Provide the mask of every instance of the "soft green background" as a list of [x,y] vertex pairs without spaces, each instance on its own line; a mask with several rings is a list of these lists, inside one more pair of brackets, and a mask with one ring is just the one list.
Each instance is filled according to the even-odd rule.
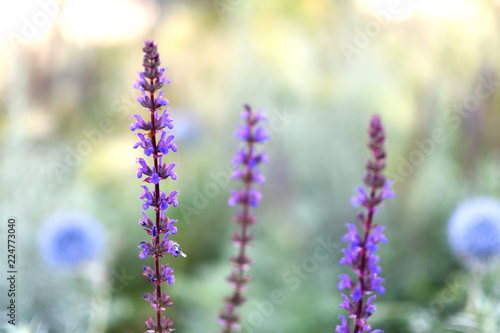
[[[166,289],[175,304],[166,312],[175,322],[176,332],[218,332],[217,315],[230,288],[224,281],[231,268],[227,260],[236,251],[229,240],[237,226],[230,219],[237,210],[227,207],[228,192],[239,183],[227,183],[228,165],[239,143],[233,135],[244,102],[263,109],[271,117],[268,126],[272,139],[265,145],[271,162],[262,169],[268,181],[261,187],[264,197],[252,229],[256,239],[249,252],[255,263],[249,272],[254,278],[247,294],[249,301],[242,309],[243,332],[333,332],[339,321],[338,275],[350,270],[337,265],[346,222],[354,222],[357,210],[348,203],[364,176],[368,119],[373,112],[381,115],[387,131],[388,172],[397,195],[380,209],[375,221],[386,226],[389,243],[379,249],[387,293],[375,301],[379,309],[371,320],[372,326],[389,332],[440,332],[451,314],[464,310],[469,277],[448,249],[445,229],[449,215],[461,200],[475,196],[500,196],[500,186],[499,42],[499,7],[494,1],[418,1],[404,2],[311,0],[121,1],[69,1],[2,3],[2,43],[0,69],[0,150],[1,232],[5,236],[8,215],[18,219],[18,323],[31,332],[121,332],[140,332],[153,310],[141,297],[152,288],[141,276],[143,262],[138,258],[137,244],[146,237],[137,222],[141,215],[140,182],[136,177],[134,134],[128,130],[130,114],[142,112],[132,85],[141,67],[143,40],[154,38],[172,82],[165,90],[171,105],[179,151],[167,159],[179,163],[177,180],[161,186],[181,191],[178,209],[167,210],[171,217],[179,219],[177,240],[189,257],[167,260],[175,268],[176,283]],[[60,211],[80,212],[95,217],[106,229],[107,241],[101,259],[77,270],[63,271],[47,266],[37,253],[37,232],[48,216]],[[330,253],[317,248],[326,242],[333,244]],[[498,292],[498,283],[488,283],[492,295]],[[0,279],[3,300],[6,281]]]

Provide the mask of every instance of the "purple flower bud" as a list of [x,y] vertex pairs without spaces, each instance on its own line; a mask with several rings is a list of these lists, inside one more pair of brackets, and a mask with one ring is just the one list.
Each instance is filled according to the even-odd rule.
[[169,116],[170,107],[169,109],[164,110],[161,116],[161,117],[158,118],[158,113],[157,111],[155,115],[156,119],[156,129],[159,130],[160,130],[166,127],[170,129],[173,129],[172,119]]
[[234,135],[243,141],[247,141],[250,137],[251,133],[251,128],[247,125],[238,125],[237,130]]
[[255,141],[261,143],[262,143],[269,139],[269,135],[266,132],[265,128],[261,127],[257,127],[255,131],[254,138]]
[[248,201],[252,207],[257,208],[258,204],[258,203],[262,198],[262,197],[261,193],[257,191],[258,190],[254,188],[250,190],[251,191],[247,194],[248,198]]
[[336,332],[339,333],[351,333],[351,332],[346,319],[344,316],[340,315],[339,314],[339,319],[341,319],[341,325],[337,325],[336,328]]
[[151,175],[152,171],[150,167],[148,166],[143,158],[138,158],[137,161],[141,166],[142,167],[138,168],[137,177],[140,178],[141,178],[143,174],[148,176]]
[[362,299],[363,293],[363,289],[362,291],[361,286],[358,282],[358,284],[356,284],[354,289],[351,292],[351,296],[353,300],[354,301],[356,302]]
[[353,286],[353,284],[348,274],[343,274],[338,277],[341,279],[341,280],[338,285],[338,290],[340,291],[347,288],[351,289]]
[[352,197],[351,201],[351,205],[355,207],[364,204],[367,199],[366,193],[364,188],[360,186],[356,188],[359,194],[355,196]]
[[346,295],[342,294],[341,295],[341,296],[344,300],[344,302],[340,304],[339,308],[343,308],[351,312],[352,304],[350,300]]
[[166,99],[162,97],[163,93],[163,91],[159,91],[159,93],[155,101],[157,102],[158,107],[163,106],[165,106],[169,104],[169,101]]
[[364,314],[365,312],[366,317],[370,317],[376,310],[376,306],[371,304],[374,299],[376,299],[376,296],[372,296],[370,297],[369,297],[365,305]]
[[134,87],[134,89],[141,89],[144,84],[145,86],[146,82],[145,80],[144,73],[142,72],[137,73],[139,74],[140,79],[136,80],[133,85]]
[[141,244],[138,248],[143,250],[140,251],[142,251],[139,255],[140,259],[144,260],[149,253],[149,249],[148,245],[144,242],[139,243]]
[[136,122],[131,124],[129,129],[133,131],[141,129],[144,130],[151,130],[151,122],[146,123],[142,117],[142,116],[138,114],[134,114],[133,116],[135,117],[137,121]]
[[169,285],[171,285],[175,282],[175,278],[173,274],[173,269],[169,267],[167,267],[165,274],[165,278],[167,281]]
[[390,190],[392,183],[391,181],[387,181],[384,185],[382,189],[380,197],[382,198],[380,199],[390,199],[394,198],[395,194],[394,192]]
[[356,226],[352,224],[348,223],[346,225],[349,231],[342,239],[343,242],[348,242],[349,244],[349,249],[352,251],[359,247],[361,243],[361,240],[358,234],[358,232]]
[[174,152],[178,151],[176,145],[171,141],[175,138],[174,137],[173,135],[168,135],[170,136],[166,137],[167,133],[163,131],[157,147],[158,151],[165,155],[165,153],[166,155],[170,149]]
[[139,141],[132,147],[135,149],[139,147],[142,147],[144,150],[145,155],[150,156],[154,151],[154,149],[151,142],[149,138],[145,138],[143,134],[141,133],[137,133],[138,138],[139,136],[140,141]]

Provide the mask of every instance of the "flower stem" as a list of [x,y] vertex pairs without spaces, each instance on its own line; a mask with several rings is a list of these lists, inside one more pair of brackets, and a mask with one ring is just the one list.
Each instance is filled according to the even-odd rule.
[[[156,236],[153,237],[153,244],[156,244],[157,250],[158,253],[154,255],[154,259],[156,282],[156,294],[161,296],[161,288],[160,265],[160,231],[160,206],[154,207],[155,213],[155,224],[157,232]],[[150,133],[150,137],[154,152],[156,152],[157,148],[155,116],[156,109],[154,106],[150,111],[150,116],[152,127]],[[160,296],[155,312],[156,310],[156,322],[158,326],[158,333],[162,333],[161,322],[161,313],[162,309],[161,298]],[[159,171],[158,155],[153,152],[153,158],[155,170]],[[154,194],[156,198],[160,198],[160,183],[155,184]],[[149,94],[153,107],[155,104],[155,92],[150,90]],[[154,79],[149,79],[152,86],[154,83]]]

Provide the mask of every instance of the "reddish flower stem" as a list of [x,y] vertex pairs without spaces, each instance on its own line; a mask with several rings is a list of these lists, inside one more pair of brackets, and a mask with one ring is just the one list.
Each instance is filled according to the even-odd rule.
[[[368,214],[365,221],[363,221],[363,225],[365,232],[364,238],[361,246],[362,248],[363,254],[361,266],[361,273],[359,276],[359,284],[360,282],[362,292],[365,290],[364,279],[365,275],[365,271],[367,259],[367,255],[366,244],[371,230],[373,217],[374,207],[370,205],[369,209]],[[361,325],[359,320],[362,316],[363,304],[364,299],[362,294],[361,299],[356,303],[357,310],[354,329],[353,333],[357,333],[362,332],[363,325]],[[372,187],[370,195],[370,200],[373,202],[375,198],[376,188]]]

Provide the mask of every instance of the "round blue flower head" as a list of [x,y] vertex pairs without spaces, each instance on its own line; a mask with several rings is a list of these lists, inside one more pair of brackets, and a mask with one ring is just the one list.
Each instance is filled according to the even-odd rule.
[[500,202],[496,200],[487,198],[476,198],[462,203],[455,211],[449,220],[448,229],[448,236],[451,247],[455,254],[467,264],[480,263],[485,263],[490,261],[500,255]]
[[42,257],[50,264],[66,268],[73,268],[83,263],[96,258],[101,251],[104,239],[102,227],[94,220],[88,216],[71,213],[57,213],[49,218],[42,227],[39,233],[38,242],[41,252]]

